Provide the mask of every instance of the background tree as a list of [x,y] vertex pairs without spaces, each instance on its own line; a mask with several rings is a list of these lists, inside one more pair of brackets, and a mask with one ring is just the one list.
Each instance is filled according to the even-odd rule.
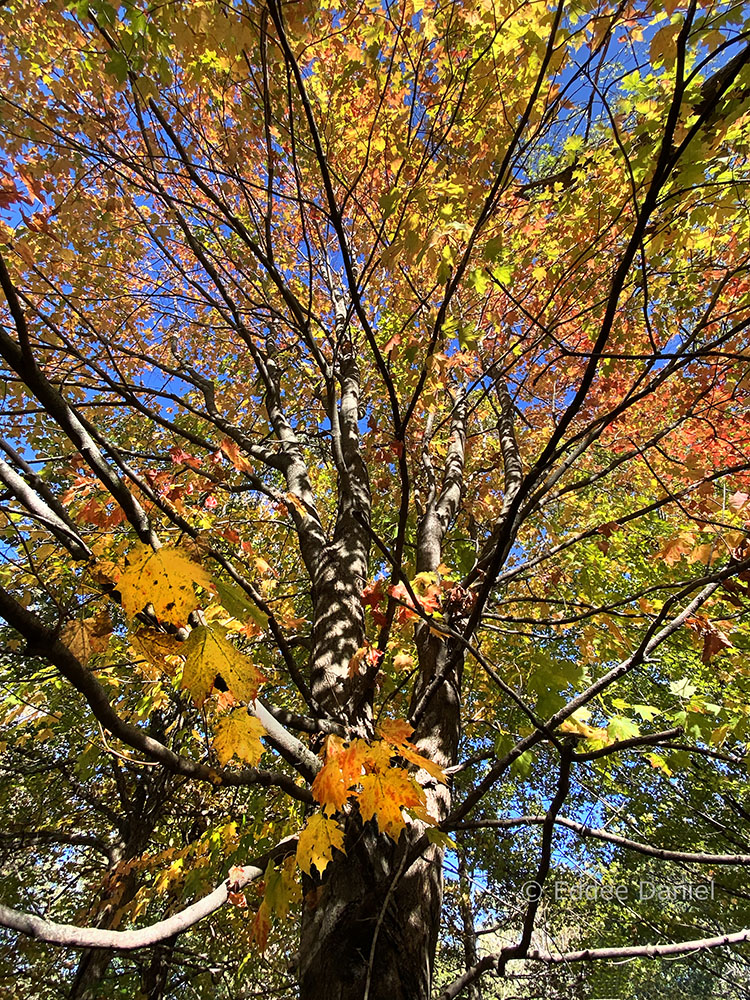
[[[750,9],[734,2],[450,2],[287,3],[12,0],[4,4],[0,86],[2,145],[2,456],[3,776],[3,974],[20,996],[291,996],[366,1000],[457,996],[558,995],[607,978],[586,962],[696,955],[670,973],[675,988],[698,995],[701,977],[747,978],[737,946],[750,937],[744,784],[750,687],[747,666],[748,541],[748,141]],[[710,900],[635,900],[558,905],[558,890],[587,878],[604,885],[703,886]],[[632,996],[651,996],[655,976],[638,961],[628,971]]]

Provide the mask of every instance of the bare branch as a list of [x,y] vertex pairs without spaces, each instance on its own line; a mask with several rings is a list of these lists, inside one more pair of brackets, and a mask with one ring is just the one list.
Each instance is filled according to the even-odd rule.
[[[558,816],[554,820],[554,824],[573,830],[583,838],[590,838],[608,842],[635,852],[667,861],[712,865],[750,865],[750,854],[714,854],[706,852],[686,852],[657,847],[631,840],[603,829],[593,828],[571,819]],[[446,823],[446,828],[459,830],[480,829],[508,829],[521,826],[543,825],[548,817],[544,815],[525,815],[527,816],[469,821],[452,825]]]
[[297,834],[282,841],[253,864],[232,869],[230,876],[206,896],[172,916],[148,927],[136,930],[118,931],[56,923],[0,905],[0,925],[46,943],[67,947],[86,948],[104,948],[122,951],[129,951],[152,946],[188,929],[214,912],[226,903],[230,896],[241,892],[243,888],[262,877],[269,861],[291,855],[296,848]]

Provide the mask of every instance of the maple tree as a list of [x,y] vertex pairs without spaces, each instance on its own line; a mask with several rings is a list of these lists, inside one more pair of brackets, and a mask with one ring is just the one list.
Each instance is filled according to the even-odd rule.
[[[598,986],[647,997],[658,975],[686,995],[729,995],[724,979],[746,986],[748,811],[743,801],[750,714],[747,607],[750,593],[750,216],[747,205],[750,104],[750,7],[723,1],[368,0],[362,4],[289,1],[8,0],[0,7],[0,350],[5,384],[0,412],[0,615],[5,620],[0,717],[5,831],[0,834],[0,978],[22,997],[247,997],[265,993],[358,1000],[557,995]],[[614,890],[644,882],[657,888],[624,909]],[[687,880],[711,895],[668,895]],[[580,896],[584,875],[599,895]]]

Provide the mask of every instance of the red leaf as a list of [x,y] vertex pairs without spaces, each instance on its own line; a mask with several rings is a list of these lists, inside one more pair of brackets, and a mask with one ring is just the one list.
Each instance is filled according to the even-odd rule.
[[199,469],[202,463],[200,459],[186,452],[182,449],[174,446],[169,452],[172,462],[176,464],[183,464],[195,469]]
[[20,201],[29,204],[31,203],[30,199],[22,194],[16,187],[13,181],[9,179],[0,182],[0,208],[6,208],[15,203]]

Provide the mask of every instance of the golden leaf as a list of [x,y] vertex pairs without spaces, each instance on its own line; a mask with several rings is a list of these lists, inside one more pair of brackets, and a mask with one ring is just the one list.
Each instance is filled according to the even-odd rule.
[[326,763],[316,776],[312,786],[313,795],[325,808],[337,810],[341,808],[352,793],[351,789],[361,781],[363,768],[370,755],[370,749],[365,741],[356,738],[347,748],[330,740],[328,758]]
[[209,626],[199,626],[193,630],[183,646],[186,658],[181,685],[188,690],[196,703],[200,705],[211,691],[217,675],[221,676],[237,700],[249,702],[255,699],[260,685],[265,679],[249,658],[238,650],[227,640],[225,630],[216,624]]
[[440,783],[447,784],[447,778],[442,768],[436,763],[419,752],[408,740],[414,730],[404,720],[385,720],[379,728],[380,733],[385,741],[395,748],[400,756],[427,772]]
[[107,648],[112,629],[111,622],[106,612],[101,612],[91,619],[69,621],[62,629],[60,635],[61,640],[81,663],[85,664],[95,655],[102,652]]
[[253,469],[252,463],[243,455],[237,443],[225,437],[220,444],[220,449],[238,471],[251,473]]
[[573,717],[565,720],[560,724],[559,729],[562,732],[584,737],[605,746],[613,742],[606,730],[600,727],[593,727],[582,721],[577,720]]
[[366,655],[368,650],[366,646],[358,648],[349,661],[347,676],[350,679],[359,673],[360,667]]
[[310,817],[306,826],[300,834],[296,853],[297,863],[302,870],[310,874],[314,865],[321,875],[333,857],[333,849],[344,851],[344,842],[343,833],[339,828],[336,821],[318,812]]
[[400,719],[386,719],[379,727],[379,731],[382,737],[388,742],[396,746],[402,745],[413,733],[413,728],[407,721]]
[[394,668],[399,671],[409,669],[413,664],[413,657],[409,654],[404,652],[400,652],[394,656],[393,664]]
[[287,492],[285,499],[294,506],[301,517],[305,518],[308,513],[307,509],[301,499],[293,492]]
[[379,829],[396,840],[405,825],[402,808],[424,805],[424,794],[417,784],[403,769],[396,767],[366,775],[361,780],[362,790],[358,798],[361,815],[364,820],[376,819]]
[[174,548],[165,547],[155,551],[144,545],[140,545],[129,555],[128,565],[118,581],[118,589],[121,595],[124,609],[131,616],[143,610],[146,605],[151,604],[158,619],[177,625],[185,624],[189,614],[199,606],[199,601],[194,592],[194,583],[207,589],[212,582],[210,576],[202,567]]
[[140,671],[154,679],[165,673],[172,674],[176,657],[183,653],[185,645],[172,635],[143,627],[130,636],[131,646]]
[[234,755],[246,764],[255,765],[260,759],[265,749],[260,738],[266,733],[262,723],[243,709],[238,709],[220,720],[216,728],[213,745],[220,763],[224,767]]

